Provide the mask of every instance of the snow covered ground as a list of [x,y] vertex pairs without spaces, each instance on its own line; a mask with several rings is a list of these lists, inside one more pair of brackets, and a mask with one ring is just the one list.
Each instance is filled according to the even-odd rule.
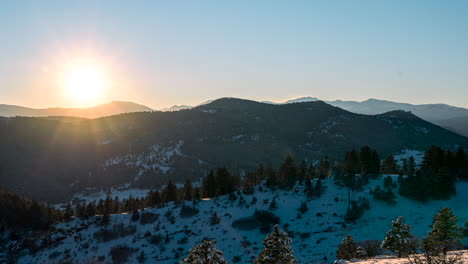
[[413,150],[405,149],[407,150],[403,150],[400,154],[395,155],[394,157],[397,162],[398,166],[402,166],[403,162],[403,159],[408,159],[411,157],[413,157],[415,161],[416,166],[419,167],[421,164],[423,160],[424,154],[425,153],[419,150]]
[[[353,262],[353,263],[360,264],[408,264],[408,260],[405,258],[390,258],[392,259],[384,258],[376,258],[372,259],[369,259],[369,260]],[[451,253],[454,254],[460,254],[462,259],[462,263],[468,263],[468,250],[461,250],[463,251],[458,251]]]
[[172,168],[173,159],[177,156],[184,156],[181,151],[181,147],[182,147],[184,143],[183,139],[176,142],[167,146],[155,145],[151,146],[144,152],[136,154],[128,154],[111,158],[104,162],[104,167],[110,167],[115,165],[131,167],[136,167],[139,171],[135,178],[135,182],[146,171],[151,170],[155,170],[159,171],[163,174],[167,174]]
[[[263,248],[262,241],[266,235],[257,228],[250,230],[240,230],[232,226],[233,221],[242,218],[252,216],[256,209],[269,210],[270,201],[275,197],[279,208],[271,211],[280,218],[280,228],[288,230],[292,240],[292,246],[299,264],[320,262],[331,263],[335,258],[335,250],[345,235],[350,235],[356,240],[382,240],[391,223],[397,216],[404,216],[405,222],[413,226],[413,233],[420,237],[425,236],[430,227],[433,215],[442,207],[449,206],[458,217],[460,226],[468,215],[468,182],[457,182],[457,195],[448,200],[425,202],[417,202],[397,195],[397,205],[391,206],[383,202],[373,200],[369,194],[369,190],[379,184],[383,186],[383,179],[373,180],[361,191],[351,193],[352,199],[357,199],[361,196],[369,198],[371,208],[354,224],[344,223],[343,219],[347,206],[347,189],[333,184],[332,179],[327,179],[322,182],[324,191],[321,197],[309,200],[304,194],[303,187],[299,186],[290,191],[277,190],[273,191],[263,187],[263,192],[257,187],[253,195],[242,195],[245,203],[239,202],[239,198],[233,201],[229,200],[228,195],[209,200],[200,201],[196,206],[199,213],[190,217],[180,216],[181,205],[170,203],[165,207],[149,209],[140,212],[140,218],[144,212],[156,214],[154,222],[147,224],[131,221],[131,214],[112,215],[108,227],[95,224],[98,219],[83,220],[75,219],[70,222],[58,224],[55,230],[42,240],[59,241],[54,245],[39,251],[33,255],[27,254],[20,258],[18,263],[48,263],[66,259],[74,263],[82,263],[89,259],[98,258],[111,261],[110,251],[113,246],[126,245],[132,249],[128,263],[137,263],[136,257],[144,251],[147,263],[176,263],[187,254],[187,250],[205,238],[215,239],[217,248],[223,251],[228,263],[251,263],[252,258],[256,257]],[[100,242],[96,233],[102,229],[113,230],[120,229],[120,235],[108,241]],[[221,219],[220,224],[210,225],[209,218],[215,212]],[[308,211],[300,216],[298,209],[303,201],[307,203]],[[362,262],[365,263],[399,263],[381,259],[381,262]],[[254,196],[258,201],[254,204],[250,203]],[[158,240],[156,235],[161,235],[161,241],[154,243]]]

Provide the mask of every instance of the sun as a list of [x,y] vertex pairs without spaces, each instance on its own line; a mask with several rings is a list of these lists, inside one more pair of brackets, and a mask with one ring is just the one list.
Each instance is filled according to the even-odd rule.
[[103,93],[106,85],[105,80],[103,75],[96,66],[87,64],[77,65],[71,68],[65,77],[65,83],[64,83],[66,91],[70,98],[78,103],[82,104],[91,103],[97,100]]

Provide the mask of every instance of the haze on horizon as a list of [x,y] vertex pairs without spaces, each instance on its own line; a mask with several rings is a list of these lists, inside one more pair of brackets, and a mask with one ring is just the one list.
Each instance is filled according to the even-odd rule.
[[176,104],[195,105],[210,99],[229,96],[258,100],[281,101],[302,96],[311,96],[326,100],[363,100],[374,98],[419,104],[426,103],[444,103],[468,108],[466,99],[468,84],[468,1],[358,1],[232,1],[111,1],[6,1],[0,2],[0,104],[12,104],[38,108],[55,106],[64,107],[87,107],[115,100],[133,101],[158,109]]

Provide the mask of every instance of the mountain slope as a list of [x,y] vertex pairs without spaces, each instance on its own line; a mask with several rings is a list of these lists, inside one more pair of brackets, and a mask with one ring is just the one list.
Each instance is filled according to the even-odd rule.
[[88,108],[53,108],[37,109],[11,105],[0,105],[0,116],[8,117],[19,116],[37,117],[58,116],[70,116],[86,118],[94,118],[133,112],[153,111],[151,108],[130,102],[118,101],[112,101],[112,102]]
[[293,154],[296,160],[304,159],[312,161],[326,155],[333,159],[341,158],[345,151],[367,145],[377,149],[381,156],[406,149],[425,150],[434,144],[447,149],[462,147],[468,150],[468,139],[423,120],[407,112],[396,111],[374,116],[355,114],[319,101],[292,104],[274,105],[232,98],[223,98],[189,110],[170,112],[150,112],[125,114],[89,120],[83,119],[72,122],[39,118],[10,118],[0,122],[0,187],[27,194],[39,199],[62,199],[67,195],[91,186],[115,186],[129,183],[134,186],[149,187],[165,183],[169,179],[181,182],[188,177],[196,179],[207,174],[209,170],[224,166],[237,173],[257,167],[259,163],[277,165],[288,154]]
[[[385,236],[385,232],[391,228],[391,220],[403,215],[406,223],[411,225],[413,234],[419,237],[425,236],[430,227],[434,213],[444,206],[449,206],[458,217],[460,226],[468,214],[466,203],[468,196],[468,182],[457,182],[457,194],[450,199],[441,201],[417,202],[396,194],[396,205],[390,205],[373,199],[369,192],[378,185],[383,189],[383,179],[373,180],[363,190],[350,192],[352,199],[366,198],[370,200],[370,207],[356,223],[348,223],[343,220],[348,204],[347,188],[333,184],[333,178],[324,179],[322,196],[311,199],[304,195],[303,186],[296,186],[292,191],[272,190],[265,187],[255,189],[253,194],[237,194],[234,200],[227,195],[205,201],[200,201],[196,206],[198,213],[188,217],[181,217],[181,204],[168,203],[164,208],[147,209],[140,212],[140,221],[131,222],[131,214],[111,215],[109,226],[99,226],[99,216],[88,220],[75,219],[68,223],[61,223],[48,235],[36,240],[38,244],[46,245],[33,254],[27,254],[20,258],[19,263],[40,263],[65,258],[74,263],[82,263],[86,260],[103,256],[107,262],[111,259],[111,248],[122,244],[137,250],[129,257],[129,263],[135,263],[142,250],[150,263],[176,263],[187,254],[188,249],[201,242],[203,238],[215,239],[217,248],[223,251],[228,263],[250,263],[251,259],[257,257],[263,247],[261,243],[267,234],[262,233],[258,227],[247,226],[240,228],[232,224],[237,220],[252,216],[256,210],[268,210],[280,218],[279,226],[287,231],[292,240],[291,246],[299,264],[316,263],[323,261],[330,264],[335,258],[335,252],[340,242],[347,235],[351,235],[356,241],[369,240],[382,241]],[[144,213],[152,213],[156,215],[153,221],[145,224],[141,219]],[[103,230],[118,234],[118,230],[123,230],[121,235],[108,236],[108,241],[103,241]],[[215,212],[220,218],[220,224],[210,224],[209,218]],[[298,213],[302,202],[307,204],[308,210],[304,213]],[[276,196],[277,209],[270,210],[269,204]],[[393,181],[397,182],[397,176],[393,175]],[[395,187],[392,192],[398,193]],[[160,240],[152,239],[159,236]],[[186,206],[192,205],[187,201]],[[257,201],[253,203],[253,196]]]
[[[334,106],[339,107],[348,111],[361,114],[372,115],[381,114],[386,112],[398,110],[409,111],[421,118],[437,125],[445,127],[462,135],[468,136],[468,109],[442,104],[428,104],[416,105],[405,103],[401,103],[383,100],[373,99],[369,99],[361,102],[353,101],[344,101],[340,100],[332,101],[324,101],[327,103]],[[286,101],[284,103],[304,102],[311,101],[315,101],[318,99],[311,97],[303,97]]]

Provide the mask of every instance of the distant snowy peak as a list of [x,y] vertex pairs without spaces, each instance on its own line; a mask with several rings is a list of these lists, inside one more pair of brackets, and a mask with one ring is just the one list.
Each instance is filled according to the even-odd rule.
[[173,111],[177,111],[189,109],[193,108],[193,106],[185,105],[173,105],[173,106],[166,108],[160,109],[160,111],[167,112]]

